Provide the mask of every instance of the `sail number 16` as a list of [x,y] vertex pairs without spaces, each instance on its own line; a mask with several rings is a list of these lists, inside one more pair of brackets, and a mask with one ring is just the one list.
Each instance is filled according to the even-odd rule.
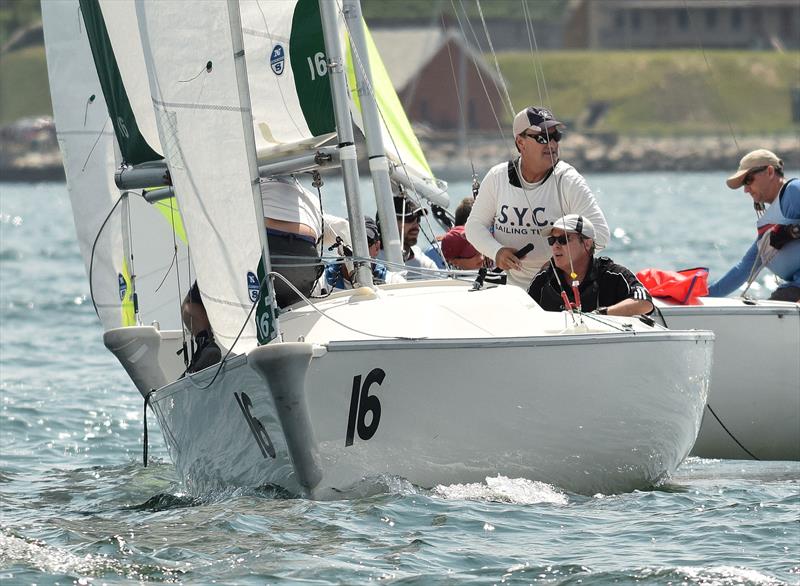
[[324,53],[318,52],[313,57],[313,62],[311,55],[307,59],[309,67],[312,81],[316,79],[317,76],[322,77],[326,75],[328,70],[328,65]]

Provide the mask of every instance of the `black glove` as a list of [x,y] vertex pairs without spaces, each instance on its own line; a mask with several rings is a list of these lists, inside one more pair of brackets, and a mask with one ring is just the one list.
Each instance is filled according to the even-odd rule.
[[800,224],[790,224],[788,225],[782,225],[770,233],[770,245],[776,249],[780,249],[787,243],[792,240],[796,240],[800,238]]

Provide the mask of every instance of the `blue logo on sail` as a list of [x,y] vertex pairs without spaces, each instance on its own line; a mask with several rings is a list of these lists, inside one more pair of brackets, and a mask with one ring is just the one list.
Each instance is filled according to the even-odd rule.
[[276,44],[273,49],[270,56],[270,65],[272,70],[276,75],[280,75],[284,72],[285,54],[284,47],[280,44]]
[[127,284],[125,279],[122,274],[118,274],[119,294],[120,301],[124,300],[127,290]]
[[249,297],[252,302],[256,302],[259,297],[259,291],[260,287],[258,277],[251,271],[247,273],[247,285],[248,289]]

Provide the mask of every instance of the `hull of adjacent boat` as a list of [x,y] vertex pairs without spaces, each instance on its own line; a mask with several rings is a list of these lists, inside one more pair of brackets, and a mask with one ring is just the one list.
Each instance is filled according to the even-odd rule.
[[215,368],[169,385],[151,399],[174,462],[191,491],[203,492],[224,486],[279,485],[296,494],[328,499],[369,479],[397,475],[421,487],[479,481],[496,474],[542,480],[576,493],[611,493],[652,486],[668,476],[689,452],[698,431],[709,384],[712,338],[707,332],[653,332],[525,338],[358,341],[269,345],[229,361],[213,382]]
[[714,366],[707,410],[692,455],[714,458],[749,459],[754,456],[763,460],[800,460],[800,305],[792,303],[768,302],[761,301],[751,304],[733,299],[702,299],[703,305],[691,306],[660,306],[668,326],[676,329],[695,328],[715,331]]

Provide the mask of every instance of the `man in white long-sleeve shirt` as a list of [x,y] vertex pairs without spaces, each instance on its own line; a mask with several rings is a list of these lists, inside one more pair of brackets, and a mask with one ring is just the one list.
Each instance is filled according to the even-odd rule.
[[[485,176],[465,228],[466,237],[473,246],[484,255],[495,260],[495,265],[508,273],[508,283],[527,289],[535,275],[550,256],[550,249],[541,233],[543,229],[552,225],[555,220],[567,214],[578,214],[589,219],[595,228],[597,249],[605,248],[609,239],[608,225],[595,197],[584,179],[573,167],[559,159],[559,143],[564,125],[555,118],[549,110],[538,107],[529,107],[515,115],[513,126],[514,140],[520,157],[494,166]],[[514,252],[531,243],[535,247],[521,259],[514,256]]]

